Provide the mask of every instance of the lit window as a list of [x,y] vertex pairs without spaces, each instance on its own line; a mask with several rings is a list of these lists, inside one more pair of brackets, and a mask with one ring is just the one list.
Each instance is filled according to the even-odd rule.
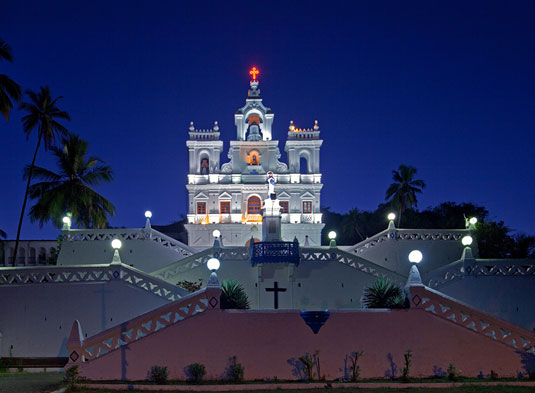
[[280,205],[282,209],[281,213],[285,214],[289,213],[289,202],[287,201],[282,201],[281,200]]
[[220,214],[230,214],[230,202],[228,201],[224,201],[220,202]]
[[312,201],[303,201],[303,212],[304,214],[308,214],[312,213]]
[[197,202],[197,214],[202,215],[206,214],[206,202]]
[[247,209],[247,214],[261,214],[261,203],[260,198],[259,198],[255,196],[251,196],[248,200]]

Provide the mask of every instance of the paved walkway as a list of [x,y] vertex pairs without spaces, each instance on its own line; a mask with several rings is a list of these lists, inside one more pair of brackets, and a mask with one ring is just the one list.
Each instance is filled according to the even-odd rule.
[[51,372],[47,373],[0,373],[0,393],[35,393],[50,392],[57,389],[63,380],[63,373],[59,372]]

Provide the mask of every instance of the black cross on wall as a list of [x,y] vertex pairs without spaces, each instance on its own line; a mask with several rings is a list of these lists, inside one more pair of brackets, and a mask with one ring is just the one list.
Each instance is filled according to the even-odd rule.
[[264,289],[268,292],[274,292],[274,308],[277,309],[278,309],[278,293],[280,292],[284,292],[288,289],[284,288],[280,288],[278,287],[278,283],[276,280],[274,283],[274,287],[272,288],[266,288]]

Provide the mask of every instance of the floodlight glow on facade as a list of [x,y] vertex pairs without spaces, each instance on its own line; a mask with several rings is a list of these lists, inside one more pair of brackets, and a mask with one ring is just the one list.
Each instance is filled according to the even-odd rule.
[[219,269],[220,265],[220,261],[216,258],[210,258],[207,262],[207,266],[210,271],[214,272]]
[[423,254],[418,250],[414,250],[410,252],[408,258],[411,263],[419,263],[421,262],[423,258]]
[[216,230],[213,231],[212,234],[214,238],[219,238],[221,236],[221,232],[220,231],[216,229]]
[[151,218],[152,216],[152,212],[147,210],[145,213],[145,217],[147,218]]
[[392,221],[395,220],[396,216],[395,213],[389,213],[387,217],[388,219],[388,220]]
[[473,238],[471,236],[467,235],[468,236],[464,236],[461,241],[464,246],[470,246],[473,242]]
[[65,225],[69,226],[71,225],[71,221],[70,217],[66,216],[64,216],[62,220],[62,221]]
[[119,239],[113,239],[111,243],[113,249],[117,250],[121,248],[122,244],[121,240]]
[[475,217],[471,217],[469,220],[469,222],[471,225],[475,225],[478,221],[479,220]]
[[335,239],[337,235],[335,231],[330,231],[328,234],[328,238],[332,240],[334,240]]

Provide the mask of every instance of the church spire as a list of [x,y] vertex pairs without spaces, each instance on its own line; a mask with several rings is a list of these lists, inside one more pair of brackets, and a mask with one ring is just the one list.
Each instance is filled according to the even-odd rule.
[[260,72],[256,67],[252,67],[249,73],[252,77],[252,79],[250,82],[251,90],[248,91],[248,98],[260,98],[260,89],[258,89],[259,82],[257,78],[257,77]]

